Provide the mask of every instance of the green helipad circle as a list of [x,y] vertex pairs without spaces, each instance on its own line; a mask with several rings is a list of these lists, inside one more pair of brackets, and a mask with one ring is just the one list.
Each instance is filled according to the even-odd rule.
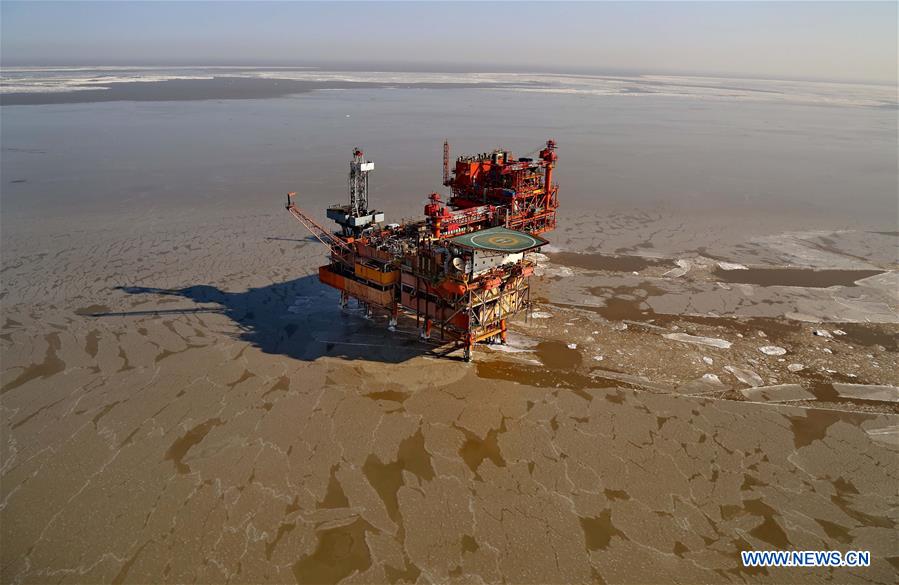
[[539,244],[538,240],[528,234],[517,232],[487,233],[473,234],[470,239],[472,245],[482,248],[500,251],[512,251],[525,249],[533,247]]

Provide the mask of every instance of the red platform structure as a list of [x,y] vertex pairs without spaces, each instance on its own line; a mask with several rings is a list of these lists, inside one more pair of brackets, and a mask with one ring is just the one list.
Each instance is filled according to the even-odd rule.
[[415,318],[422,338],[430,339],[433,333],[454,344],[450,351],[461,348],[467,361],[474,344],[484,341],[505,342],[508,319],[527,308],[534,262],[529,254],[549,242],[537,235],[555,228],[558,187],[552,180],[557,158],[555,141],[549,140],[536,159],[514,157],[510,152],[500,149],[474,156],[459,156],[450,177],[448,144],[444,142],[444,184],[452,189],[448,203],[437,193],[430,194],[423,221],[382,225],[384,213],[368,209],[368,175],[375,167],[358,148],[354,150],[349,173],[349,204],[328,207],[328,216],[342,228],[336,234],[327,231],[294,204],[293,193],[288,194],[287,210],[330,249],[330,263],[318,269],[321,282],[340,290],[342,305],[352,298],[367,311],[380,310],[387,312],[389,327],[394,328],[401,313]]
[[[504,226],[536,234],[555,229],[558,186],[552,183],[553,171],[557,160],[556,143],[549,139],[537,158],[516,158],[508,151],[498,150],[473,156],[461,156],[456,161],[452,178],[446,177],[444,183],[452,189],[452,196],[449,203],[454,208],[467,210],[487,205],[502,208]],[[445,154],[449,148],[445,142]]]

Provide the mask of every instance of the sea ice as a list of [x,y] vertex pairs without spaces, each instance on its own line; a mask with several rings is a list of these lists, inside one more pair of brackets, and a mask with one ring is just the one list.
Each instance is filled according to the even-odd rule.
[[870,428],[866,429],[867,434],[874,440],[880,442],[890,444],[895,446],[899,446],[899,425],[894,425],[878,428]]
[[889,402],[899,402],[899,387],[888,385],[873,385],[859,384],[833,383],[833,387],[839,396],[843,398],[872,401]]
[[758,374],[751,370],[738,368],[733,366],[725,366],[725,370],[729,372],[737,378],[741,382],[750,386],[757,387],[762,386],[764,382]]
[[785,402],[811,400],[815,400],[815,396],[811,393],[804,389],[798,384],[783,384],[779,385],[749,388],[740,390],[743,396],[750,400],[764,402]]
[[760,352],[767,355],[774,356],[778,356],[786,354],[786,349],[776,346],[770,345],[772,346],[762,346],[758,348]]
[[686,274],[691,269],[692,265],[690,261],[686,259],[679,259],[674,262],[679,267],[668,271],[662,275],[666,277],[676,278],[680,277]]
[[663,335],[664,338],[687,343],[691,343],[715,347],[723,349],[727,349],[731,347],[731,342],[722,339],[698,336],[695,336],[683,333],[670,333]]

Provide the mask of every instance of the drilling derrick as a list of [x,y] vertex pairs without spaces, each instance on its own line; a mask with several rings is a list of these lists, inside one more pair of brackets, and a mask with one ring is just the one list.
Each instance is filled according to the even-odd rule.
[[361,149],[355,148],[353,152],[348,179],[349,205],[343,205],[339,204],[330,206],[327,210],[327,217],[333,220],[341,226],[343,235],[357,237],[364,231],[374,224],[384,220],[384,213],[377,211],[368,211],[368,196],[369,174],[374,168],[373,162],[365,160]]
[[533,273],[534,261],[528,253],[538,250],[549,242],[536,235],[554,228],[558,187],[552,183],[552,173],[557,157],[552,139],[539,153],[539,159],[515,158],[507,151],[499,150],[471,157],[460,156],[450,178],[448,143],[444,142],[444,184],[452,188],[451,199],[445,203],[437,192],[430,195],[423,220],[382,226],[385,214],[368,208],[369,174],[375,166],[358,148],[354,149],[349,174],[349,203],[329,206],[326,215],[340,226],[337,233],[329,233],[295,205],[289,193],[287,210],[330,249],[329,264],[319,268],[319,281],[340,291],[342,305],[352,298],[369,313],[377,310],[387,314],[389,329],[395,328],[401,314],[415,319],[422,340],[436,337],[452,345],[447,353],[461,348],[465,360],[470,359],[473,345],[484,341],[505,342],[508,319],[529,307],[529,278]]

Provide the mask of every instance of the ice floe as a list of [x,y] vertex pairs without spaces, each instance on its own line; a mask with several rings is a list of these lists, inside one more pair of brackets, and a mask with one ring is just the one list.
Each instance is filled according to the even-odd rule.
[[753,387],[758,387],[763,385],[764,383],[761,377],[756,372],[749,370],[727,365],[724,369],[736,377],[738,381]]
[[746,266],[741,264],[728,262],[718,262],[717,266],[723,270],[727,271],[738,270],[749,270]]
[[779,356],[784,355],[787,353],[786,349],[778,346],[768,345],[770,346],[762,346],[758,348],[760,352],[766,355],[773,356]]
[[679,259],[674,262],[678,267],[668,271],[662,275],[666,277],[677,278],[682,276],[689,272],[692,266],[691,261],[686,259]]
[[885,427],[866,429],[867,434],[871,437],[871,439],[879,442],[897,446],[899,446],[899,425],[892,425]]
[[872,385],[860,384],[834,383],[832,386],[838,395],[842,398],[861,400],[885,402],[899,402],[899,387],[888,385]]
[[748,399],[753,401],[766,402],[789,402],[796,401],[815,400],[815,396],[798,384],[783,384],[779,385],[757,387],[741,390],[742,395]]
[[679,333],[669,333],[662,336],[665,338],[686,343],[690,343],[715,347],[723,349],[727,349],[731,347],[732,343],[723,339],[690,335],[691,334]]

